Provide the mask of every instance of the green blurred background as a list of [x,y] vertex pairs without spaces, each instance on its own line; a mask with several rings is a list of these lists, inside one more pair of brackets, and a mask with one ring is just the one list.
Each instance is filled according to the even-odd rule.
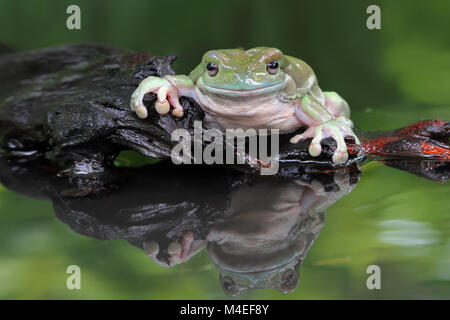
[[[205,50],[237,47],[272,46],[308,62],[315,71],[322,89],[336,91],[349,102],[357,128],[368,130],[383,130],[396,128],[419,120],[439,117],[450,121],[450,1],[363,1],[235,1],[92,1],[60,0],[48,1],[0,0],[0,42],[16,50],[28,50],[65,44],[93,42],[110,44],[155,55],[176,55],[175,71],[185,74],[195,67]],[[369,164],[363,168],[363,178],[353,193],[329,208],[326,224],[302,267],[300,287],[292,294],[283,296],[272,289],[247,293],[243,298],[445,298],[450,299],[449,186],[429,181],[380,165]],[[0,187],[0,298],[120,298],[135,299],[180,298],[226,298],[218,286],[218,274],[210,264],[205,253],[198,254],[188,263],[169,269],[157,266],[141,251],[120,240],[103,242],[77,235],[55,218],[50,203],[26,198]],[[65,288],[65,268],[71,264],[79,264],[83,273],[83,290],[71,292]],[[366,269],[369,264],[379,264],[382,268],[382,291],[368,291],[365,285]],[[66,25],[66,7],[75,3],[81,7],[81,30],[67,30]],[[372,3],[381,7],[381,30],[366,29],[366,9]]]

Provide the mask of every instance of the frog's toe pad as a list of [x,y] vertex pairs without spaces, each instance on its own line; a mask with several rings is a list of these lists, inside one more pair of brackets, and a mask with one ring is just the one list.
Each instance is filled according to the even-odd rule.
[[313,157],[317,157],[321,154],[322,150],[320,143],[314,143],[312,141],[308,150],[310,155]]
[[183,117],[184,113],[184,111],[181,107],[181,109],[179,108],[177,108],[172,111],[172,115],[178,117]]
[[348,159],[348,155],[347,151],[336,151],[333,155],[332,159],[333,163],[337,164],[341,164],[346,162]]
[[166,100],[162,102],[156,101],[155,104],[155,108],[158,113],[163,115],[168,113],[170,110],[170,105],[168,101]]
[[148,117],[148,113],[147,108],[143,105],[137,105],[135,111],[137,115],[140,119],[146,119]]
[[144,242],[143,246],[146,253],[149,257],[155,257],[158,255],[159,251],[159,244],[155,241],[147,241],[149,242]]

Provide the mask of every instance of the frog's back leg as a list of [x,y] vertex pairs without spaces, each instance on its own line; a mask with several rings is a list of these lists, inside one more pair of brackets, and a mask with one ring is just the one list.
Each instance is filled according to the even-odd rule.
[[304,95],[308,94],[324,106],[325,100],[324,94],[318,85],[318,82],[313,70],[307,63],[297,58],[290,56],[285,56],[288,64],[283,70],[292,77],[296,84],[297,91],[300,95]]
[[325,99],[325,106],[328,111],[332,113],[335,117],[339,117],[342,116],[348,119],[350,118],[350,108],[346,101],[338,94],[336,92],[330,91],[328,92],[323,92]]
[[288,64],[284,71],[289,74],[294,80],[296,84],[298,92],[302,95],[308,95],[316,100],[336,117],[344,116],[346,118],[350,118],[350,109],[346,101],[339,95],[335,92],[323,92],[318,85],[317,79],[311,67],[303,61],[297,58],[290,56],[286,56]]

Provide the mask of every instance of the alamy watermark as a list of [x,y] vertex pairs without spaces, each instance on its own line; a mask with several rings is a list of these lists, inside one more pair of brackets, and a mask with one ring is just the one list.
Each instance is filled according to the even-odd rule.
[[370,14],[366,21],[366,25],[369,30],[380,29],[381,29],[381,10],[379,6],[377,5],[371,5],[367,7],[366,14]]
[[66,272],[66,273],[71,275],[66,279],[66,285],[67,289],[72,290],[76,289],[79,290],[81,289],[81,270],[79,266],[75,265],[71,265],[67,267]]
[[261,175],[273,175],[277,173],[279,168],[279,129],[255,129],[251,128],[245,129],[226,129],[224,135],[220,130],[212,128],[207,130],[203,129],[201,121],[194,121],[194,136],[188,130],[180,128],[173,131],[171,137],[172,141],[176,141],[179,143],[172,148],[171,157],[173,163],[178,164],[248,164],[261,167],[260,171]]
[[366,285],[369,290],[377,289],[381,289],[381,270],[379,266],[377,265],[369,265],[366,270],[367,274],[371,274],[368,278],[366,282]]
[[81,28],[81,10],[79,6],[77,5],[69,5],[66,10],[66,14],[70,14],[67,19],[66,21],[66,25],[69,30],[80,30]]

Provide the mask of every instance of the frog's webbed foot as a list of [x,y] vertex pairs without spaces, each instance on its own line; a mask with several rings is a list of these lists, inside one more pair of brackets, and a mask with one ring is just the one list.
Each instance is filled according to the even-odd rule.
[[333,178],[336,188],[330,189],[332,190],[327,189],[325,185],[317,180],[311,181],[310,187],[313,189],[315,194],[321,196],[326,196],[330,198],[338,199],[344,195],[350,193],[356,185],[356,183],[352,182],[352,176],[349,172],[343,171],[338,171],[333,174]]
[[[298,179],[293,181],[299,185],[307,187],[314,191],[314,194],[318,196],[331,196],[335,194],[339,196],[350,192],[356,185],[359,180],[360,174],[360,170],[358,166],[349,168],[338,169],[334,171],[325,170],[326,172],[319,173],[318,177],[312,176],[312,179],[310,181]],[[329,180],[329,177],[332,177],[332,180]]]
[[179,241],[174,241],[170,243],[167,250],[168,252],[168,258],[171,266],[184,262],[189,257],[189,253],[192,245],[194,241],[194,234],[189,231],[184,233]]
[[[198,241],[194,241],[194,232],[188,231],[183,233],[181,239],[171,242],[168,247],[167,250],[169,265],[167,266],[173,266],[186,261],[196,252],[197,242]],[[150,241],[148,242],[144,242],[143,246],[148,256],[157,262],[157,256],[159,253],[160,248],[158,243],[154,241]]]
[[[361,173],[359,167],[355,166],[349,170],[345,169],[337,170],[332,175],[332,180],[330,181],[319,176],[318,180],[313,178],[309,183],[301,180],[294,181],[301,186],[305,186],[309,188],[304,194],[302,201],[303,208],[314,208],[309,212],[323,212],[332,204],[344,196],[350,193],[356,186]],[[328,179],[329,172],[325,173]],[[305,210],[307,213],[309,210]]]
[[153,93],[157,94],[157,100],[155,103],[155,109],[160,114],[167,114],[170,110],[170,106],[174,107],[172,114],[177,117],[182,117],[184,113],[183,108],[179,101],[177,89],[168,79],[150,76],[142,81],[132,95],[130,103],[131,110],[135,112],[139,118],[143,119],[147,118],[148,114],[147,108],[144,106],[143,99],[147,93]]
[[337,164],[344,163],[348,158],[347,146],[344,138],[348,136],[352,137],[357,145],[361,143],[352,130],[353,125],[352,121],[342,116],[335,119],[331,120],[315,125],[310,126],[306,131],[291,138],[291,143],[296,143],[303,139],[312,138],[312,140],[309,149],[310,156],[316,157],[320,155],[322,151],[321,142],[324,139],[330,137],[336,141],[337,146],[332,158],[332,161]]

